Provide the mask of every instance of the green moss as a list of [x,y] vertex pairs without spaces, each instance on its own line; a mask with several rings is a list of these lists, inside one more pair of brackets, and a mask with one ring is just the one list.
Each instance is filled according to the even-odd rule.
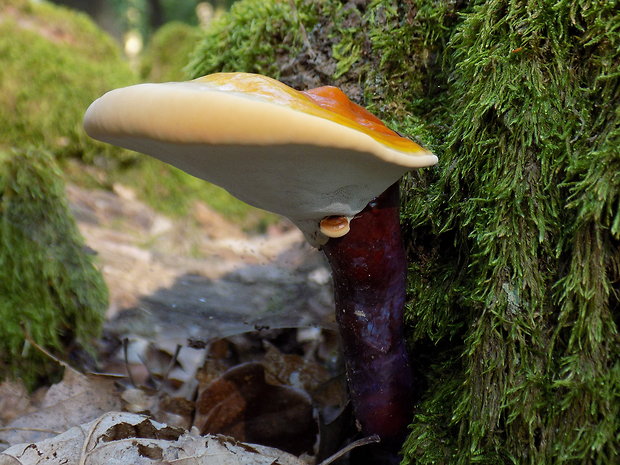
[[[618,102],[618,80],[613,65],[618,59],[618,13],[609,2],[556,3],[491,1],[474,5],[462,16],[444,49],[443,69],[450,74],[443,112],[436,117],[449,130],[436,136],[443,156],[437,181],[425,196],[413,185],[406,211],[414,243],[428,254],[425,241],[434,241],[439,261],[412,279],[416,297],[410,302],[410,322],[427,330],[428,338],[451,337],[455,344],[462,344],[463,370],[453,374],[464,381],[443,404],[444,412],[439,424],[459,426],[453,451],[460,451],[449,463],[612,463],[618,451],[619,409],[616,396],[620,385],[618,330],[619,231],[620,161],[618,153],[618,110],[610,102]],[[413,434],[406,447],[411,457],[429,445]],[[458,337],[435,329],[463,328]],[[437,398],[434,394],[420,408],[425,412]],[[427,284],[434,276],[440,276],[434,287]]]
[[132,83],[135,79],[126,62],[122,59],[118,47],[85,16],[51,4],[14,0],[0,12],[0,119],[3,123],[0,127],[0,144],[5,147],[25,147],[34,145],[46,148],[56,155],[77,156],[90,161],[96,152],[118,157],[126,153],[97,143],[86,137],[81,127],[82,116],[89,104],[107,90]]
[[187,73],[183,70],[200,36],[200,30],[196,27],[178,22],[170,22],[158,29],[151,38],[147,49],[141,60],[141,74],[143,79],[150,82],[158,82],[181,81],[188,79]]
[[418,138],[441,157],[438,167],[407,175],[403,183],[403,220],[411,266],[407,319],[412,350],[423,389],[405,448],[405,463],[426,464],[512,463],[519,464],[613,464],[620,452],[620,342],[617,325],[620,318],[620,193],[619,108],[620,16],[617,1],[544,2],[499,0],[462,2],[423,0],[356,2],[296,1],[296,8],[307,33],[307,45],[300,28],[282,29],[283,20],[268,7],[260,8],[248,0],[239,2],[235,11],[221,20],[195,54],[190,69],[202,73],[229,70],[264,72],[296,86],[337,84],[400,132]]
[[26,341],[26,333],[38,344],[66,360],[71,352],[78,348],[89,349],[100,331],[107,302],[107,292],[103,278],[95,266],[80,236],[65,199],[63,178],[50,154],[37,150],[0,152],[0,296],[0,378],[20,378],[30,387],[59,373],[60,367]]
[[277,58],[284,55],[295,56],[302,46],[299,23],[308,25],[313,21],[307,14],[313,9],[291,10],[291,2],[275,0],[246,0],[234,3],[228,13],[216,19],[207,30],[201,42],[195,51],[188,67],[189,75],[197,77],[219,71],[233,71],[254,72],[278,78],[281,71]]

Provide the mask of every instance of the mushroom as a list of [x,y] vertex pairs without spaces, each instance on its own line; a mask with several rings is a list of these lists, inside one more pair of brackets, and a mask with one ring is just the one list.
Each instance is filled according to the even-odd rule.
[[400,445],[411,417],[412,381],[403,332],[403,308],[405,300],[406,261],[400,233],[398,180],[408,170],[435,165],[437,157],[414,142],[395,133],[364,108],[351,102],[339,89],[329,86],[299,92],[274,79],[249,73],[218,73],[186,82],[136,85],[111,91],[92,103],[84,117],[84,129],[93,138],[148,154],[222,187],[238,198],[254,206],[286,216],[298,226],[311,244],[322,249],[331,265],[335,291],[336,315],[343,344],[349,389],[357,421],[364,435],[378,434],[384,442]]

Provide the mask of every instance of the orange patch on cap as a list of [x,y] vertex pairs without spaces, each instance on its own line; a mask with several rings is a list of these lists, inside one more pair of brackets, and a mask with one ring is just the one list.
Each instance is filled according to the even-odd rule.
[[298,91],[277,80],[265,76],[247,73],[218,73],[195,79],[195,81],[215,86],[216,90],[236,92],[253,95],[259,98],[263,98],[273,103],[288,106],[293,109],[326,119],[362,132],[388,147],[404,152],[427,152],[421,146],[407,138],[402,137],[387,127],[382,121],[367,110],[351,101],[340,89],[332,86],[325,86],[305,91]]

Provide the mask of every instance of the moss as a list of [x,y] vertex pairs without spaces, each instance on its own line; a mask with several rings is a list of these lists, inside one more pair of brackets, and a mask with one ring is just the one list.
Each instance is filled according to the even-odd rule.
[[[536,0],[447,1],[421,0],[354,2],[294,2],[308,36],[298,27],[284,33],[283,22],[268,8],[256,9],[246,0],[218,24],[195,54],[190,69],[213,73],[221,69],[265,72],[299,88],[325,84],[338,84],[358,102],[367,105],[397,131],[419,138],[441,157],[438,167],[408,175],[403,182],[403,222],[411,264],[407,320],[422,391],[407,443],[404,463],[612,464],[620,450],[620,404],[620,344],[617,325],[620,318],[620,154],[618,150],[620,17],[617,1],[543,2]],[[253,50],[250,44],[259,38],[261,46]]]
[[111,38],[104,34],[84,15],[46,3],[14,0],[0,11],[0,118],[3,122],[0,128],[0,143],[5,147],[19,147],[36,146],[45,147],[57,156],[78,156],[90,161],[96,152],[114,156],[127,153],[95,142],[85,136],[81,127],[83,113],[89,104],[107,90],[134,82],[135,78]]
[[[364,104],[380,116],[395,129],[418,132],[425,130],[414,115],[429,111],[429,100],[424,100],[419,92],[440,93],[441,81],[428,82],[428,68],[437,68],[439,42],[447,40],[450,24],[456,21],[455,5],[449,2],[421,8],[414,14],[410,10],[414,5],[410,2],[342,2],[334,0],[319,2],[297,0],[293,2],[245,0],[235,3],[229,14],[222,17],[209,28],[195,51],[187,69],[191,77],[222,71],[240,71],[261,73],[277,78],[298,89],[327,85],[340,86],[353,101]],[[414,112],[410,110],[422,100],[427,106]],[[406,89],[397,84],[406,81]],[[433,138],[432,133],[427,131],[428,138]]]
[[[158,166],[144,156],[91,140],[82,129],[82,117],[88,105],[106,91],[134,83],[137,79],[121,55],[118,46],[84,15],[46,3],[36,3],[23,0],[13,0],[0,13],[0,121],[0,148],[37,146],[47,149],[62,163],[65,174],[78,183],[88,183],[88,175],[83,166],[67,165],[62,158],[75,157],[99,168],[96,187],[109,188],[117,179],[136,187],[142,198],[159,211],[176,216],[186,214],[193,200],[201,199],[250,230],[260,230],[273,220],[274,216],[260,214],[215,187],[197,187],[197,180],[170,167]],[[163,27],[155,36],[145,59],[150,75],[149,80],[184,79],[182,70],[194,40],[195,28],[175,23]]]
[[[508,463],[611,463],[618,449],[618,405],[612,400],[620,385],[618,358],[618,266],[620,258],[618,222],[620,187],[620,160],[617,149],[618,111],[609,104],[618,100],[618,83],[612,63],[618,61],[617,11],[607,2],[549,3],[494,1],[472,6],[462,17],[445,49],[445,65],[451,75],[443,120],[449,124],[444,141],[441,174],[430,195],[412,198],[408,207],[412,229],[431,228],[432,234],[420,234],[415,243],[432,240],[445,244],[441,270],[428,269],[426,280],[437,270],[452,290],[449,300],[442,296],[445,289],[415,286],[423,301],[445,299],[440,311],[445,319],[434,326],[449,327],[461,319],[463,329],[464,381],[453,395],[450,423],[459,425],[459,463],[490,460],[495,456]],[[429,310],[412,301],[411,320],[429,320]],[[407,448],[418,451],[423,444],[411,437]]]
[[188,74],[197,77],[219,71],[234,71],[253,72],[279,78],[281,70],[277,59],[282,56],[295,56],[301,49],[303,42],[299,24],[307,25],[312,23],[312,8],[306,8],[302,11],[291,8],[291,2],[275,0],[246,0],[234,3],[227,14],[217,18],[207,30],[201,42],[193,53],[193,57],[188,67]]
[[67,205],[61,174],[50,154],[36,150],[0,152],[0,296],[0,321],[0,378],[21,378],[30,388],[58,374],[60,367],[26,341],[26,333],[36,342],[65,361],[77,349],[89,349],[100,331],[107,302],[107,291],[101,274],[93,264],[93,259],[86,248]]
[[141,59],[141,74],[143,79],[150,82],[184,81],[188,78],[187,74],[184,70],[190,55],[194,48],[200,36],[198,28],[179,22],[170,22],[158,29],[151,38],[146,51]]

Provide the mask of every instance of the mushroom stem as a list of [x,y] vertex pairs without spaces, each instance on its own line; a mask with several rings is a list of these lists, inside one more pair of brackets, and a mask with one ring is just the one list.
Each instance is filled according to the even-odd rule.
[[399,224],[399,188],[397,182],[373,200],[351,221],[349,233],[339,238],[331,238],[322,248],[331,266],[334,284],[336,315],[343,343],[349,388],[355,414],[364,435],[379,434],[384,445],[401,446],[411,417],[412,407],[412,379],[403,331],[403,311],[405,299],[406,261]]

